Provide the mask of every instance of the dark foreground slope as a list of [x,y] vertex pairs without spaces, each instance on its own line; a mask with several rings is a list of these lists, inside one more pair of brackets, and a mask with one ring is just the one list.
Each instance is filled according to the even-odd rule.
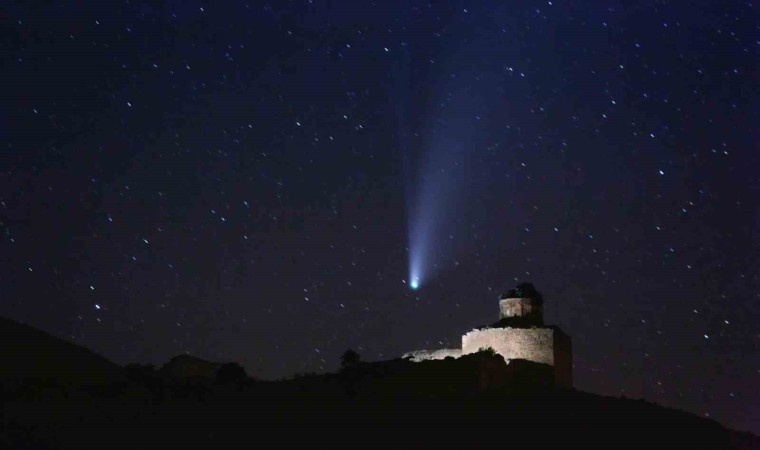
[[485,352],[457,359],[416,363],[400,360],[354,365],[337,373],[273,382],[227,377],[212,379],[167,377],[163,371],[133,371],[123,380],[104,385],[36,383],[5,385],[0,404],[0,448],[33,449],[106,449],[163,448],[201,449],[286,447],[298,443],[314,448],[334,447],[375,448],[415,448],[437,446],[444,448],[471,448],[482,444],[518,448],[667,448],[702,449],[759,448],[757,438],[725,429],[716,422],[642,401],[609,398],[576,391],[551,389],[549,367],[525,361],[514,361],[507,366],[500,357]]
[[33,327],[0,317],[0,380],[49,380],[59,382],[71,382],[77,384],[96,384],[109,383],[123,376],[121,367],[87,349],[55,337]]

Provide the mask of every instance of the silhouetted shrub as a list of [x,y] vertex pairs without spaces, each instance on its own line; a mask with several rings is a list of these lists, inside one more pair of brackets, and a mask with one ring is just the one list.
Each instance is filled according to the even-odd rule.
[[497,354],[495,350],[491,347],[481,347],[478,352],[480,353],[484,353],[491,356],[495,356]]
[[236,384],[243,383],[247,379],[247,375],[243,367],[236,363],[232,362],[221,365],[216,373],[216,381],[220,384]]
[[157,375],[155,367],[152,365],[133,363],[125,366],[125,370],[127,378],[129,381],[137,383],[145,383],[153,381],[157,379]]
[[360,355],[352,349],[348,349],[341,357],[341,368],[348,368],[356,366],[360,361]]

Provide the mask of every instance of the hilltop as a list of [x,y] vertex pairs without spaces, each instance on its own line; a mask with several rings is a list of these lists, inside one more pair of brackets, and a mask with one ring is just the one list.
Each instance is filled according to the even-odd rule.
[[[274,382],[251,379],[236,364],[219,364],[187,356],[177,357],[159,369],[135,365],[123,369],[74,344],[66,343],[25,326],[17,326],[4,319],[2,332],[17,349],[10,353],[15,360],[5,359],[3,366],[39,360],[28,373],[39,374],[40,367],[50,371],[44,383],[33,381],[20,385],[3,376],[2,418],[0,436],[0,448],[94,449],[99,448],[164,448],[207,449],[305,444],[312,446],[416,448],[433,445],[460,448],[482,445],[550,447],[621,448],[660,448],[741,449],[758,448],[760,440],[751,434],[731,431],[714,421],[639,400],[604,397],[575,390],[554,388],[550,366],[518,359],[506,364],[503,358],[489,351],[453,358],[416,363],[403,359],[366,363],[347,359],[338,373],[306,375]],[[70,356],[112,377],[109,382],[72,381],[72,370],[57,366],[62,360],[52,349],[65,348]]]

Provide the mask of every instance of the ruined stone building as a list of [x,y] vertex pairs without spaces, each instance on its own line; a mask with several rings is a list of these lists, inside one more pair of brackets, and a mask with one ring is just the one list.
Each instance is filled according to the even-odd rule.
[[543,298],[530,283],[522,283],[499,298],[500,319],[495,324],[477,328],[463,335],[461,349],[420,350],[407,353],[403,357],[416,361],[441,359],[475,353],[484,348],[491,348],[508,362],[513,359],[523,359],[552,366],[556,386],[569,388],[573,387],[572,360],[572,346],[570,337],[556,326],[545,326],[543,320]]

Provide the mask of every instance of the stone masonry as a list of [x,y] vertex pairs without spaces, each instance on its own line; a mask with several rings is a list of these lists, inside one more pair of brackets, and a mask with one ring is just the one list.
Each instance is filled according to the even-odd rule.
[[[522,359],[552,366],[554,370],[555,385],[559,387],[572,388],[573,384],[572,365],[572,345],[570,337],[555,326],[543,326],[543,300],[530,284],[522,284],[500,298],[500,320],[494,325],[473,330],[463,335],[461,349],[420,350],[407,353],[403,356],[417,362],[425,360],[436,360],[476,353],[482,349],[491,348],[508,362],[513,359]],[[526,296],[526,292],[533,293],[534,297]]]
[[448,357],[459,358],[463,354],[461,349],[437,349],[435,350],[418,350],[406,353],[404,357],[409,358],[415,362],[419,362],[425,360],[441,360]]

